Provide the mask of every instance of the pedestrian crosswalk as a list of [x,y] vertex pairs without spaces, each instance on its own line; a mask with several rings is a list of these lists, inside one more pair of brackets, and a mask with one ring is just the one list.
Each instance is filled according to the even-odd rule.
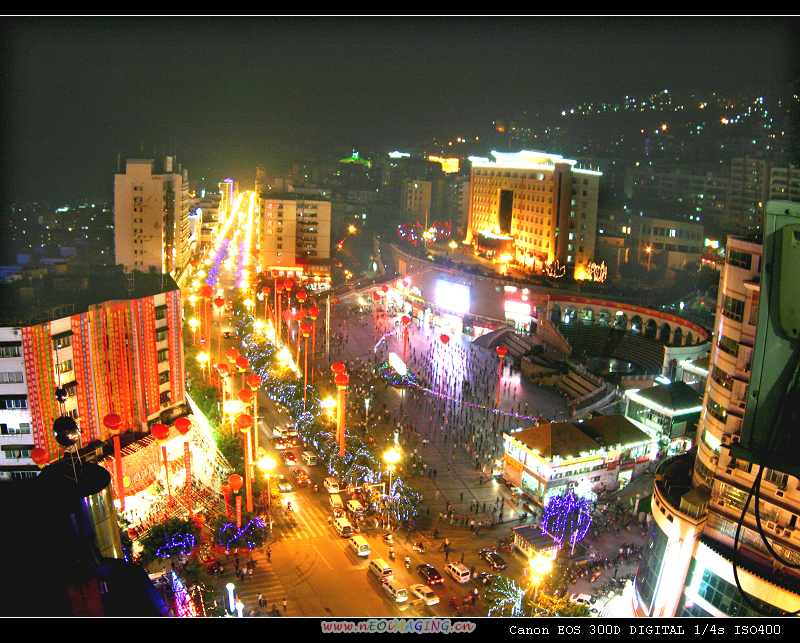
[[[248,616],[255,615],[253,611],[258,610],[260,616],[269,616],[273,608],[277,608],[281,616],[298,616],[302,615],[298,607],[293,600],[287,600],[286,611],[283,607],[283,601],[288,598],[286,588],[278,576],[274,571],[271,564],[266,561],[266,556],[262,549],[253,553],[253,558],[257,563],[252,576],[246,576],[244,581],[236,578],[234,565],[232,559],[225,567],[223,587],[227,582],[233,582],[236,588],[236,598],[244,603],[243,615]],[[258,599],[261,594],[266,601],[266,607],[259,608]],[[242,557],[241,562],[242,567],[246,566],[247,557]]]
[[304,501],[300,506],[294,507],[292,512],[288,513],[284,509],[275,517],[274,540],[310,540],[320,538],[331,538],[335,535],[328,521],[330,512],[312,502]]

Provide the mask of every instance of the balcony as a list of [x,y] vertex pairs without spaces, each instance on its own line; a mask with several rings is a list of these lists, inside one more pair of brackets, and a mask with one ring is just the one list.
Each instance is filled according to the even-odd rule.
[[[702,488],[692,488],[692,474],[694,466],[695,452],[691,451],[666,460],[657,468],[654,485],[654,493],[657,505],[691,523],[696,525],[705,520],[708,502],[708,491]],[[668,516],[669,521],[673,519]]]

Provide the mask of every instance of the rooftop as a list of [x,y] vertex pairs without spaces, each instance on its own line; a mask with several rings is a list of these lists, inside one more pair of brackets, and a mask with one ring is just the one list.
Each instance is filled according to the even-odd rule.
[[86,311],[89,306],[112,300],[137,299],[179,289],[171,276],[154,273],[135,272],[126,274],[120,267],[103,266],[99,269],[91,270],[84,267],[51,272],[43,276],[28,276],[12,283],[0,283],[0,300],[4,305],[0,311],[0,325],[22,327],[57,319]]
[[536,451],[545,459],[551,459],[555,456],[562,458],[578,457],[583,453],[617,445],[623,446],[652,440],[652,438],[622,415],[609,415],[607,416],[598,416],[582,422],[543,423],[517,433],[510,434],[512,438],[524,444],[528,449]]
[[532,150],[522,150],[515,153],[508,153],[492,151],[493,161],[487,157],[470,156],[469,159],[473,167],[480,168],[496,168],[530,170],[553,170],[556,163],[570,164],[572,171],[601,177],[602,172],[591,170],[576,168],[577,160],[567,159],[560,155],[556,154]]
[[697,412],[701,411],[702,401],[702,396],[695,390],[684,382],[679,381],[668,384],[658,384],[647,389],[631,390],[625,394],[640,403],[645,404],[650,407],[659,407],[672,415]]

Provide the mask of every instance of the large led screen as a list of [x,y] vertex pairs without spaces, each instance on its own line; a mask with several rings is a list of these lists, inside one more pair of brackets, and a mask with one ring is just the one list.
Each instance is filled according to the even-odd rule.
[[438,307],[451,312],[462,315],[469,313],[470,307],[470,289],[468,286],[443,280],[437,280],[435,290],[435,302]]

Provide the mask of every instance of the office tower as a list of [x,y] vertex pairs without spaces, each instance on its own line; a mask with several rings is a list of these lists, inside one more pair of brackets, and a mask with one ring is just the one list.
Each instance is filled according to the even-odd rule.
[[582,273],[587,264],[594,259],[597,227],[597,208],[600,172],[576,167],[576,161],[554,154],[524,150],[516,153],[491,152],[494,158],[470,157],[472,168],[470,182],[471,191],[467,242],[473,243],[479,253],[492,257],[503,258],[529,270],[541,270],[545,264],[557,261],[566,268],[567,274]]

